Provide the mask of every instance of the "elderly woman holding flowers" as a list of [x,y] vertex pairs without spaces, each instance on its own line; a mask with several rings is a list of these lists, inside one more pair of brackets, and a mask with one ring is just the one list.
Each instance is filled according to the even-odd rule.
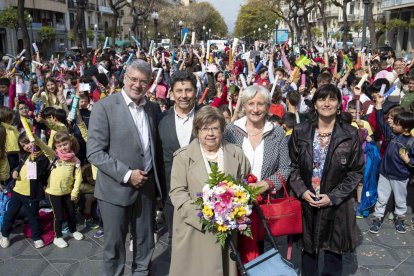
[[[171,178],[171,188],[170,195],[174,208],[172,252],[170,271],[170,276],[193,275],[201,276],[222,275],[237,275],[236,263],[230,259],[228,248],[221,246],[214,234],[206,230],[200,220],[200,216],[208,217],[212,215],[213,210],[205,206],[201,211],[195,203],[201,192],[207,188],[205,186],[210,174],[216,167],[221,172],[232,176],[236,179],[244,178],[250,171],[250,165],[241,148],[235,145],[223,142],[222,137],[225,126],[225,119],[219,110],[206,105],[198,111],[193,122],[193,130],[196,137],[189,145],[177,151],[174,155]],[[222,193],[221,197],[239,197],[243,202],[243,194],[232,194]],[[225,231],[228,226],[224,223],[218,231]],[[227,182],[219,183],[226,187],[233,184]],[[235,213],[246,211],[241,209]],[[220,212],[215,207],[215,212]],[[227,199],[223,198],[223,203]]]

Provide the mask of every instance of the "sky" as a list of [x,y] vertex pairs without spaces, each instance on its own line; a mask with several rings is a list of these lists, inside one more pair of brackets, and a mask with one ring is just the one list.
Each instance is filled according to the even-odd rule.
[[238,13],[240,9],[240,5],[246,2],[246,0],[200,0],[196,2],[208,2],[214,6],[220,13],[223,17],[228,27],[229,32],[231,33],[233,32]]

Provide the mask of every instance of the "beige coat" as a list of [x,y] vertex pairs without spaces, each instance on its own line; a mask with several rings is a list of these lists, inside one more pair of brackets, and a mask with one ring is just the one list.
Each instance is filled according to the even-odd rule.
[[[228,250],[223,251],[215,236],[211,233],[203,231],[198,215],[198,211],[193,203],[197,193],[201,192],[204,185],[208,178],[207,172],[200,148],[199,142],[196,138],[187,146],[177,151],[174,155],[171,177],[171,186],[170,197],[175,209],[174,210],[172,252],[170,271],[170,276],[182,276],[186,275],[207,276],[237,276],[237,270],[236,263],[230,259]],[[236,178],[245,177],[250,171],[250,165],[242,150],[239,146],[231,144],[224,144],[223,148],[224,156],[224,171]]]

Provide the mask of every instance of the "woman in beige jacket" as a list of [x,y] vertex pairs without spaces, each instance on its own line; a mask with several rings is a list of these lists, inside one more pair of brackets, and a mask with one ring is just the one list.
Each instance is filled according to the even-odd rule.
[[215,235],[204,230],[198,216],[199,211],[194,203],[197,193],[201,192],[208,179],[208,175],[211,171],[210,166],[212,162],[217,164],[219,170],[236,178],[245,177],[250,171],[250,165],[241,148],[233,144],[223,143],[222,136],[225,125],[225,119],[218,109],[207,106],[198,111],[193,122],[193,131],[197,138],[187,146],[177,151],[174,156],[171,178],[171,188],[170,195],[174,208],[172,251],[172,256],[169,276],[195,275],[200,276],[225,275],[237,275],[236,263],[230,259],[228,248],[222,249]]

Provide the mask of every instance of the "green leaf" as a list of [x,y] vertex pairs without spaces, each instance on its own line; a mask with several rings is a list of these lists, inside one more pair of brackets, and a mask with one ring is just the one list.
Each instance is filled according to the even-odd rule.
[[56,31],[53,27],[49,26],[46,25],[41,27],[38,32],[38,35],[41,41],[50,41],[55,39],[56,37]]

